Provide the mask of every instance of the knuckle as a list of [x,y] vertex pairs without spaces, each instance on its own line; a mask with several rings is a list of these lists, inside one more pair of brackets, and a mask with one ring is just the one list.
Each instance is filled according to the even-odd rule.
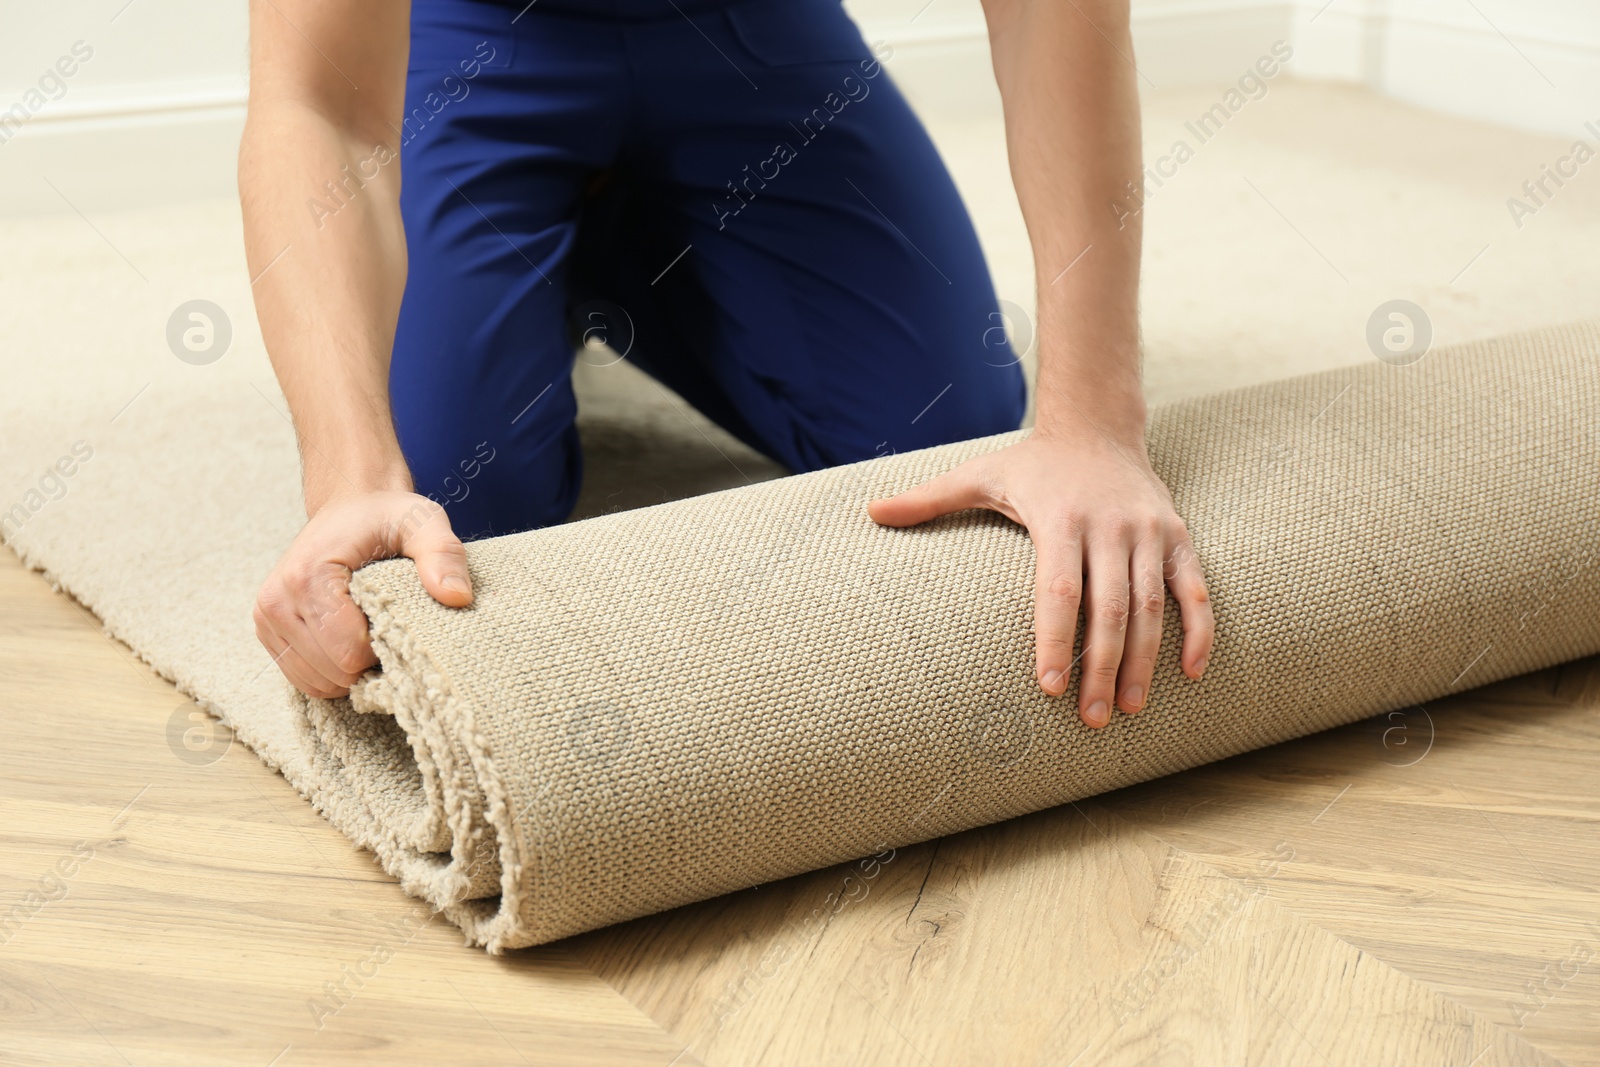
[[1066,541],[1082,540],[1086,527],[1083,515],[1075,510],[1065,510],[1053,515],[1044,515],[1044,526],[1057,537]]
[[1095,618],[1104,625],[1120,630],[1126,627],[1129,615],[1129,602],[1126,594],[1119,595],[1113,594],[1098,598],[1094,610]]
[[287,619],[292,613],[288,592],[280,583],[270,583],[259,591],[255,611],[257,619],[269,627],[274,623]]
[[306,568],[295,568],[286,574],[279,580],[287,601],[299,602],[309,597],[314,588],[312,572]]
[[343,564],[333,560],[324,560],[314,565],[303,568],[302,579],[308,587],[341,588],[347,585],[352,571]]
[[324,620],[330,615],[337,613],[342,605],[342,599],[346,587],[334,578],[324,576],[309,583],[301,600],[302,606],[314,613],[319,620]]
[[1137,529],[1136,521],[1124,513],[1114,512],[1103,516],[1097,524],[1101,539],[1108,542],[1122,543],[1130,539]]
[[1158,615],[1162,613],[1165,601],[1164,589],[1160,585],[1153,583],[1142,583],[1135,593],[1134,604],[1134,614],[1149,615]]
[[335,666],[341,671],[343,676],[340,680],[346,684],[356,680],[368,665],[368,658],[362,654],[361,650],[353,647],[346,647],[337,653],[334,659]]
[[1051,596],[1065,600],[1074,601],[1078,600],[1082,594],[1082,580],[1081,576],[1064,572],[1053,575],[1046,584],[1047,591]]

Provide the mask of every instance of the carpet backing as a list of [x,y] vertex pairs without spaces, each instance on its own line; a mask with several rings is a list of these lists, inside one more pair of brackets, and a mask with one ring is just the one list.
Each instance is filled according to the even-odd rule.
[[[905,531],[873,525],[864,505],[1020,437],[1008,435],[869,461],[469,545],[477,603],[459,612],[433,603],[404,559],[366,566],[353,580],[383,664],[342,701],[308,700],[292,692],[253,645],[247,613],[254,589],[295,529],[292,447],[280,414],[247,391],[198,403],[175,392],[143,401],[80,472],[78,486],[13,532],[17,551],[92,608],[115,633],[219,717],[400,880],[493,951],[533,944],[1079,798],[1600,651],[1600,324],[1584,323],[1435,351],[1409,367],[1371,363],[1158,407],[1148,430],[1152,460],[1187,522],[1208,576],[1217,623],[1217,643],[1202,681],[1180,674],[1178,613],[1171,601],[1149,705],[1097,732],[1076,719],[1076,687],[1053,699],[1036,688],[1032,668],[1033,549],[1025,530],[990,512],[966,512]],[[17,417],[63,445],[92,432],[37,410]]]

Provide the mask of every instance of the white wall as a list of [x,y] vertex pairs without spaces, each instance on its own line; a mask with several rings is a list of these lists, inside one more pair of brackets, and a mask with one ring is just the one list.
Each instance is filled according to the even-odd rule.
[[[1136,57],[1144,90],[1232,80],[1277,40],[1289,41],[1296,53],[1290,70],[1297,77],[1355,82],[1421,106],[1496,123],[1567,136],[1586,136],[1582,123],[1600,119],[1600,0],[1132,0]],[[945,106],[974,105],[985,92],[974,84],[981,63],[983,24],[979,0],[845,0],[869,37],[891,41],[905,67],[940,68],[941,75],[926,78],[925,95]]]
[[[0,0],[0,212],[92,210],[234,193],[234,155],[245,102],[246,0],[80,0],[64,4]],[[1421,106],[1564,136],[1586,136],[1584,120],[1600,121],[1600,0],[1133,0],[1137,60],[1145,90],[1231,81],[1277,40],[1289,40],[1295,49],[1294,76],[1355,81]],[[869,39],[888,41],[896,49],[890,68],[919,106],[947,113],[994,114],[997,104],[979,0],[846,0]],[[79,42],[94,54],[58,86],[46,74]]]
[[[51,5],[31,0],[0,0],[0,165],[0,210],[11,212],[71,210],[63,198],[83,210],[179,200],[201,195],[230,195],[233,189],[234,155],[244,112],[247,37],[244,0],[87,0]],[[93,54],[58,84],[49,76],[63,57],[73,58],[73,46]]]

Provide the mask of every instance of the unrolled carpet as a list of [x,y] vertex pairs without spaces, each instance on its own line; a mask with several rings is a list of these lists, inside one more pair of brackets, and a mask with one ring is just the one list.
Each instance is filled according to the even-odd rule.
[[[1051,699],[1035,688],[1032,669],[1033,550],[1025,531],[992,513],[968,512],[907,531],[878,528],[864,513],[866,500],[909,487],[1015,435],[895,456],[471,545],[476,605],[454,612],[428,599],[408,560],[371,565],[352,584],[369,617],[383,665],[342,702],[299,700],[274,675],[238,678],[249,592],[294,528],[276,444],[243,470],[195,456],[181,474],[158,400],[97,472],[99,488],[31,519],[15,543],[275,765],[344,831],[491,951],[524,946],[1093,794],[1600,651],[1600,324],[1586,323],[1434,352],[1410,367],[1374,363],[1171,404],[1152,413],[1151,458],[1186,519],[1208,575],[1219,631],[1205,679],[1190,682],[1177,669],[1178,615],[1172,604],[1149,706],[1096,732],[1077,721],[1075,689]],[[90,522],[150,523],[184,506],[208,576],[227,585],[241,613],[201,635],[130,593],[129,569],[161,562],[116,557]],[[240,434],[271,432],[241,401],[185,416],[187,434],[226,425],[236,462]],[[106,481],[114,463],[145,478],[117,488]],[[228,559],[228,534],[252,545],[244,563]],[[270,508],[245,487],[271,484]]]

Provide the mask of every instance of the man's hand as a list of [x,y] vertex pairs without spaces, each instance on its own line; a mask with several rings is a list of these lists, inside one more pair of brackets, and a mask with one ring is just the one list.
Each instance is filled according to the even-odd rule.
[[1214,622],[1201,567],[1169,494],[1149,465],[1145,447],[1138,304],[1143,199],[1140,118],[1128,0],[983,0],[996,77],[1001,92],[1012,175],[1033,248],[1039,345],[1035,431],[1026,441],[972,461],[893,500],[873,502],[875,520],[905,526],[954,510],[978,507],[996,510],[1027,527],[1036,547],[1036,672],[1043,690],[1058,696],[1068,687],[1079,607],[1086,617],[1078,713],[1091,728],[1107,725],[1113,704],[1137,712],[1148,698],[1168,585],[1178,600],[1185,637],[1179,661],[1188,677],[1199,678],[1211,652]]
[[[417,560],[428,591],[446,605],[472,602],[462,549],[439,506],[410,492],[413,485],[392,423],[388,387],[391,351],[407,273],[397,142],[403,117],[409,33],[409,4],[366,0],[251,0],[249,106],[240,148],[238,174],[252,292],[267,351],[292,413],[300,450],[308,522],[261,590],[255,612],[258,636],[292,683],[311,696],[340,696],[373,660],[365,619],[348,595],[349,572],[370,560],[404,554]],[[361,194],[344,202],[335,219],[306,211],[307,195],[359,170]],[[375,175],[364,169],[375,158],[382,164]],[[445,585],[447,575],[462,583],[456,590]]]
[[351,572],[372,560],[404,556],[415,560],[425,589],[444,606],[465,607],[474,600],[463,545],[453,532],[443,507],[423,496],[402,491],[377,491],[336,499],[321,507],[301,531],[259,591],[254,613],[257,636],[289,681],[309,696],[325,698],[344,696],[362,672],[377,663],[368,637],[368,621],[349,594]]
[[1166,586],[1170,586],[1179,604],[1184,635],[1180,661],[1188,677],[1200,678],[1211,651],[1215,623],[1202,570],[1185,526],[1173,508],[1170,494],[1151,469],[1142,439],[1118,443],[1092,430],[1070,438],[1037,430],[1022,442],[974,459],[910,491],[868,505],[873,520],[889,526],[910,526],[963,509],[982,508],[996,511],[1027,527],[1037,554],[1035,593],[1036,676],[1045,692],[1059,696],[1068,688],[1080,603],[1086,619],[1079,696],[1079,716],[1090,727],[1106,726],[1114,703],[1130,713],[1140,710],[1148,696],[1161,635]]

